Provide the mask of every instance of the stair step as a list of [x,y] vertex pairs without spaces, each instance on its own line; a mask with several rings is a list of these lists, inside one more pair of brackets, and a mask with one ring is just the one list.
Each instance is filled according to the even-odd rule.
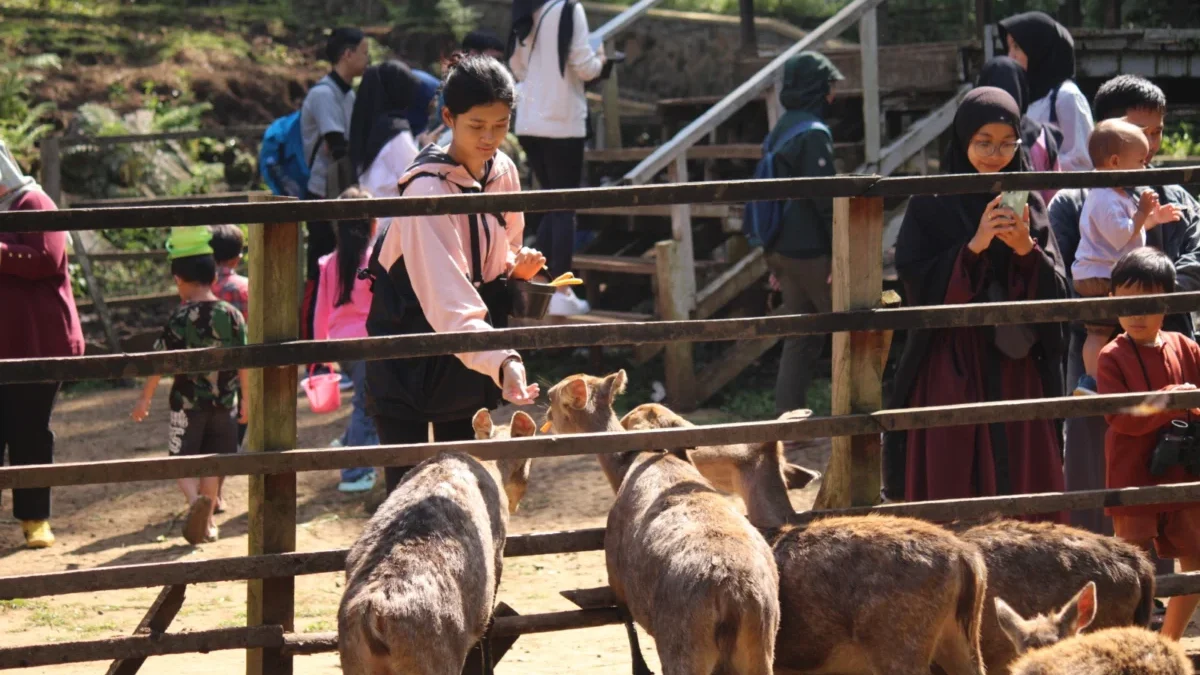
[[[572,266],[575,270],[631,274],[652,275],[656,273],[656,260],[652,257],[619,256],[586,254],[575,254],[573,258]],[[725,263],[719,261],[705,260],[695,260],[695,267],[699,270],[726,267]]]
[[594,310],[587,314],[568,316],[555,316],[549,315],[540,320],[514,318],[510,319],[510,325],[515,327],[526,326],[568,325],[616,323],[628,323],[653,321],[655,317],[651,314],[618,311]]

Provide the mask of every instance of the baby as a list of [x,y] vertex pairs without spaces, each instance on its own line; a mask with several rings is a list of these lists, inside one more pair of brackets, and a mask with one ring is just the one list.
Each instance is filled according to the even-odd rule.
[[[1180,211],[1175,205],[1160,205],[1157,193],[1149,189],[1136,196],[1125,188],[1099,188],[1088,191],[1080,218],[1080,241],[1072,268],[1073,286],[1080,297],[1105,297],[1110,294],[1112,266],[1126,253],[1146,245],[1146,232],[1161,224],[1173,222],[1180,218]],[[1122,119],[1110,119],[1098,123],[1090,136],[1088,147],[1094,167],[1097,171],[1136,170],[1144,168],[1149,154],[1149,142],[1140,128]],[[1082,354],[1085,371],[1074,390],[1076,395],[1095,394],[1097,385],[1095,379],[1099,353],[1116,331],[1117,320],[1086,322],[1087,335]]]

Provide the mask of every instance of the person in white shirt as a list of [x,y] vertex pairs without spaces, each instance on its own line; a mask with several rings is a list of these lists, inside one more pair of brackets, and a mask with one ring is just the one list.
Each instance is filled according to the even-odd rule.
[[1076,67],[1073,38],[1065,27],[1043,12],[1033,11],[1012,16],[999,22],[999,35],[1008,47],[1008,56],[1019,63],[1027,71],[1032,101],[1026,114],[1030,119],[1056,127],[1062,133],[1059,142],[1059,159],[1063,171],[1084,171],[1093,169],[1088,150],[1088,139],[1094,125],[1089,103],[1074,81]]
[[[408,66],[398,60],[391,60],[367,69],[360,84],[351,119],[349,153],[360,186],[376,197],[399,197],[398,180],[404,174],[418,154],[418,148],[407,115],[420,83]],[[380,219],[379,230],[384,231],[390,219]]]
[[[1157,193],[1151,189],[1144,190],[1138,198],[1125,188],[1094,188],[1088,191],[1080,217],[1080,241],[1071,270],[1075,292],[1082,297],[1105,297],[1111,294],[1111,272],[1114,265],[1125,253],[1146,246],[1146,232],[1159,225],[1179,220],[1181,213],[1176,205],[1160,205]],[[1149,142],[1140,128],[1122,119],[1110,119],[1101,122],[1091,134],[1088,145],[1092,163],[1101,171],[1138,170],[1144,167],[1149,151]],[[1075,389],[1076,395],[1093,394],[1097,391],[1095,377],[1099,353],[1116,331],[1116,320],[1105,322],[1086,323],[1087,335],[1082,354],[1085,371]]]
[[[513,6],[512,54],[509,64],[518,82],[518,109],[514,128],[541,189],[567,189],[580,187],[582,176],[587,110],[584,84],[601,75],[605,62],[603,49],[593,49],[588,40],[589,30],[583,6],[576,0],[515,0]],[[544,213],[538,227],[536,248],[547,255],[551,279],[570,270],[574,250],[576,223],[574,211]],[[551,300],[549,314],[561,315],[586,313],[591,308],[565,285]]]

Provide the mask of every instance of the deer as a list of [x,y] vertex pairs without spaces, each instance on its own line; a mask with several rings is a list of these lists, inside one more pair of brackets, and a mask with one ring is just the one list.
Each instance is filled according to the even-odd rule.
[[[997,612],[985,612],[981,635],[981,647],[987,671],[995,675],[1005,674],[1019,654],[1031,646],[1047,646],[1046,640],[1057,634],[1055,642],[1086,628],[1091,630],[1127,626],[1149,626],[1155,594],[1155,570],[1147,555],[1137,547],[1113,538],[1054,523],[1034,523],[1000,518],[983,524],[955,523],[948,526],[958,537],[980,548],[988,569],[988,602],[996,604]],[[1022,623],[1021,616],[1039,616],[1036,624]],[[1097,608],[1095,601],[1097,591],[1106,599],[1103,607]],[[1027,636],[1025,645],[1015,638],[1018,634]],[[1076,616],[1087,620],[1080,625],[1073,623]]]
[[[609,582],[619,605],[654,638],[665,675],[766,675],[771,673],[779,618],[778,575],[771,551],[762,535],[699,473],[686,450],[603,453],[596,455],[616,498],[608,516],[604,545]],[[602,379],[582,374],[568,377],[550,389],[547,422],[556,434],[625,431],[613,410],[614,399],[625,391],[626,375],[623,369]],[[640,657],[632,641],[636,671]]]
[[978,549],[937,525],[911,518],[871,515],[821,518],[804,527],[784,526],[772,545],[780,576],[780,626],[774,672],[778,675],[852,673],[876,675],[928,675],[934,663],[951,675],[984,675],[979,639],[987,581],[986,565]]
[[[464,453],[441,453],[412,469],[368,522],[347,556],[346,585],[338,613],[339,651],[345,675],[460,675],[472,647],[482,639],[491,620],[501,576],[508,515],[516,512],[527,486],[531,460],[480,461]],[[524,412],[515,412],[508,426],[494,426],[486,408],[472,418],[477,439],[533,436],[536,430],[534,420]],[[482,651],[487,667],[489,658],[486,642]]]
[[[778,528],[784,524],[793,511],[788,495],[788,489],[802,489],[820,474],[787,462],[784,456],[782,442],[776,442],[703,446],[690,450],[689,456],[701,474],[719,490],[738,495],[746,505],[747,516],[752,524],[760,528]],[[627,430],[693,427],[693,424],[663,405],[652,403],[636,407],[620,420],[621,426]],[[812,410],[799,410],[783,413],[781,420],[808,418],[812,414]]]
[[1055,611],[1024,619],[1001,598],[994,599],[999,624],[1019,655],[1007,670],[1014,675],[1110,675],[1114,673],[1125,675],[1191,675],[1194,667],[1179,643],[1139,626],[1111,627],[1084,634],[1079,633],[1090,626],[1098,613],[1097,588],[1095,582],[1089,581],[1073,598]]

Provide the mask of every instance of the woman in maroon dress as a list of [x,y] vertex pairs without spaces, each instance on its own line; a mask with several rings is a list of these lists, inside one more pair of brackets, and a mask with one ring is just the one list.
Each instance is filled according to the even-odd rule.
[[[1021,215],[1002,205],[998,194],[981,194],[913,197],[906,213],[897,242],[896,263],[909,305],[932,305],[1067,298],[1064,268],[1047,222],[1045,202],[1034,191]],[[885,449],[885,490],[890,498],[917,501],[1063,490],[1060,442],[1053,419],[915,430],[888,434]],[[918,330],[910,332],[898,365],[891,408],[904,408],[1060,396],[1063,388],[1061,357],[1064,341],[1060,323],[1039,325]],[[969,93],[957,112],[951,142],[943,162],[943,173],[988,173],[1023,170],[1029,165],[1020,145],[1020,110],[1011,96],[998,88],[980,87]],[[1061,513],[1041,516],[1061,520]]]
[[[82,355],[84,342],[73,297],[67,263],[66,232],[0,232],[0,359],[56,357]],[[50,428],[50,418],[60,383],[27,383],[23,384],[0,384],[0,463],[5,449],[11,466],[53,463],[54,435]],[[4,144],[0,141],[0,211],[55,210],[55,204],[30,177],[24,175]],[[49,488],[13,489],[13,515],[20,523],[29,548],[46,548],[55,542],[49,523],[51,501]]]

